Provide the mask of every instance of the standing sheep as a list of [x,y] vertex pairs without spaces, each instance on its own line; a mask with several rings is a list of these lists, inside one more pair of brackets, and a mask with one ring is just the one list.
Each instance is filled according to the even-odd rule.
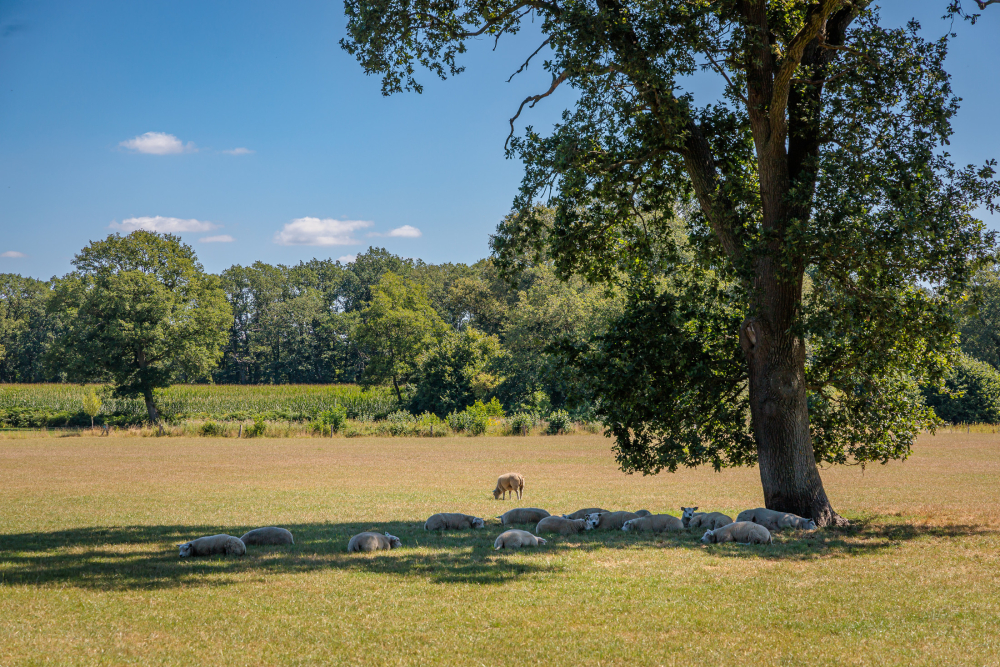
[[498,479],[496,487],[493,492],[494,498],[499,499],[502,493],[504,501],[506,498],[506,492],[511,492],[512,499],[516,493],[517,499],[521,498],[524,486],[524,479],[522,475],[518,473],[512,472],[501,475]]
[[681,519],[668,514],[661,514],[644,517],[639,517],[624,522],[621,529],[626,532],[646,532],[648,531],[656,533],[683,529],[683,524]]
[[238,538],[225,534],[202,537],[179,545],[179,557],[222,555],[230,555],[243,556],[246,552],[246,545]]
[[511,529],[500,534],[496,539],[494,544],[495,550],[506,549],[517,549],[528,546],[537,546],[546,544],[546,540],[535,536],[526,531],[515,529]]
[[608,513],[610,511],[600,508],[587,508],[578,510],[570,514],[563,514],[561,518],[572,519],[582,519],[587,517],[587,515],[592,514]]
[[382,550],[388,550],[401,547],[401,541],[398,537],[390,535],[388,532],[381,534],[374,532],[363,532],[352,537],[349,542],[348,547],[348,553],[361,552],[368,552]]
[[807,530],[816,530],[816,525],[814,521],[797,515],[761,508],[746,510],[738,514],[737,521],[747,521],[762,525],[771,531],[779,532],[787,528]]
[[496,518],[500,519],[502,525],[537,523],[543,519],[550,516],[550,513],[542,509],[536,508],[517,508],[508,511]]
[[625,522],[633,519],[640,518],[638,514],[632,512],[622,511],[593,514],[588,515],[588,519],[596,517],[595,527],[598,529],[609,530],[617,530],[621,529]]
[[762,525],[744,521],[732,523],[717,529],[706,531],[701,540],[705,544],[730,542],[730,541],[747,544],[771,544],[772,540],[770,532]]
[[569,519],[551,516],[543,519],[538,523],[535,529],[535,533],[538,534],[545,532],[557,533],[561,535],[569,535],[576,534],[582,531],[588,531],[593,529],[597,522],[591,519]]
[[276,527],[264,527],[249,531],[240,538],[245,545],[294,545],[294,540],[292,534],[287,529]]
[[476,529],[485,527],[484,519],[459,513],[439,513],[432,516],[424,523],[424,531],[443,530],[461,530],[469,528]]

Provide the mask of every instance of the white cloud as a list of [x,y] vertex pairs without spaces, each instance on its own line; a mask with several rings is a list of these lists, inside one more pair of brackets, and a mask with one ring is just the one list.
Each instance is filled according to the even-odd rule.
[[389,232],[388,237],[418,238],[422,236],[422,232],[417,228],[409,225],[405,225],[394,229]]
[[236,156],[252,154],[256,151],[243,147],[238,147],[233,149],[220,151],[223,153]]
[[125,141],[120,142],[120,146],[139,153],[159,155],[174,154],[198,151],[193,142],[184,143],[174,135],[161,132],[148,132]]
[[162,233],[205,232],[217,229],[220,225],[205,221],[200,221],[196,219],[181,219],[170,217],[155,216],[151,217],[135,217],[126,219],[119,223],[113,221],[108,227],[127,232],[135,231],[140,229]]
[[198,241],[208,243],[217,243],[215,242],[226,243],[233,242],[235,239],[230,235],[223,234],[225,235],[218,235],[200,238]]
[[345,255],[338,258],[338,261],[345,264],[352,263],[356,260],[357,255],[356,253],[351,255]]
[[4,251],[6,252],[0,253],[0,257],[5,258],[24,258],[28,256],[22,252],[14,251]]
[[312,217],[304,217],[285,224],[281,231],[275,233],[274,242],[280,245],[303,245],[320,246],[349,245],[361,243],[351,236],[352,232],[369,227],[374,223],[367,221],[323,219]]

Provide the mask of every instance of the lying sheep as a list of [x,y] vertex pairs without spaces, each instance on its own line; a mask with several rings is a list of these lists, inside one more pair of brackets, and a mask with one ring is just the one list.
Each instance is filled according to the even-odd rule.
[[599,513],[587,515],[589,520],[592,517],[597,517],[595,525],[596,529],[611,530],[617,530],[621,529],[625,522],[633,519],[640,518],[636,513],[624,511],[616,511],[618,512]]
[[688,528],[691,520],[693,517],[704,513],[697,513],[698,507],[696,506],[694,507],[681,507],[682,513],[682,522],[684,527]]
[[681,519],[668,514],[660,514],[635,518],[624,522],[621,529],[626,532],[652,532],[656,533],[674,530],[683,530],[683,524]]
[[758,508],[751,510],[746,510],[740,513],[737,518],[737,522],[751,522],[762,525],[771,531],[780,531],[787,528],[807,530],[816,530],[816,525],[814,521],[797,515],[763,508]]
[[515,529],[511,529],[500,534],[496,539],[494,544],[495,550],[506,549],[516,549],[529,546],[533,547],[546,544],[546,540],[535,536],[526,531]]
[[561,517],[550,516],[541,520],[537,525],[535,529],[535,534],[540,534],[544,532],[556,533],[562,535],[569,535],[576,534],[582,531],[588,531],[593,529],[596,524],[596,520],[590,518],[584,519],[569,519]]
[[222,555],[232,555],[241,556],[246,554],[246,546],[239,538],[226,534],[218,534],[218,535],[202,537],[179,545],[179,557]]
[[581,519],[586,518],[587,515],[592,514],[608,513],[610,511],[600,508],[587,508],[578,510],[570,514],[563,514],[561,518],[572,519]]
[[536,523],[551,515],[550,513],[542,509],[536,508],[517,508],[509,511],[497,517],[503,525]]
[[246,532],[240,539],[246,545],[294,545],[293,535],[287,529],[276,527],[263,527]]
[[494,498],[499,499],[502,493],[504,499],[506,499],[506,492],[511,492],[512,499],[516,493],[517,499],[521,498],[524,486],[524,477],[518,473],[511,472],[501,475],[498,479],[496,487],[493,492]]
[[459,513],[438,513],[430,517],[424,524],[424,530],[428,531],[439,530],[460,530],[468,528],[476,529],[485,527],[484,519]]
[[348,552],[352,553],[357,552],[368,552],[382,550],[388,550],[401,547],[401,541],[398,537],[390,535],[387,531],[384,535],[374,532],[363,532],[352,537],[349,542],[348,547]]
[[762,525],[746,521],[729,524],[718,529],[706,531],[701,539],[703,543],[709,544],[714,543],[734,542],[748,544],[769,544],[773,541],[770,532]]
[[682,508],[682,520],[685,528],[702,528],[713,529],[733,523],[733,519],[727,515],[719,512],[703,513],[696,513],[697,507]]
[[652,514],[649,510],[642,509],[635,512],[636,515],[641,518],[644,517],[652,516]]

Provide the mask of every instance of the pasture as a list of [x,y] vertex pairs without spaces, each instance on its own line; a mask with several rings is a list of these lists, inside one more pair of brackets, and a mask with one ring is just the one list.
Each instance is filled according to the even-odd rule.
[[[822,474],[833,505],[855,523],[851,529],[776,535],[774,546],[701,545],[698,534],[642,536],[597,531],[570,538],[552,536],[546,547],[509,554],[491,549],[500,528],[494,519],[484,531],[427,534],[420,528],[427,515],[454,510],[491,518],[518,503],[494,501],[491,493],[498,474],[516,469],[527,479],[522,504],[561,513],[587,506],[678,513],[683,504],[734,514],[762,504],[757,470],[689,470],[647,478],[619,473],[608,440],[598,435],[509,438],[228,439],[53,437],[0,440],[0,665],[338,665],[369,664],[402,665],[987,665],[1000,663],[1000,493],[1000,439],[992,433],[950,433],[922,437],[909,461],[880,466],[826,469]],[[281,525],[295,533],[294,547],[250,547],[245,558],[179,559],[176,544],[196,536],[225,532],[239,536],[246,528]],[[404,548],[377,554],[346,554],[347,539],[363,530],[388,531],[402,538]]]

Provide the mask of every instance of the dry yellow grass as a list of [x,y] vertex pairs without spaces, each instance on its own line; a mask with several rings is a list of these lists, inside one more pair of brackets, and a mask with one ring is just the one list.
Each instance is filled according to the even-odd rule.
[[[564,513],[590,505],[678,513],[682,504],[731,513],[762,504],[757,470],[688,471],[649,478],[618,473],[607,440],[599,436],[496,438],[280,440],[57,438],[0,440],[0,665],[195,664],[259,665],[374,664],[720,665],[987,665],[1000,663],[999,499],[1000,435],[951,433],[921,439],[911,460],[882,467],[830,469],[822,474],[835,507],[855,521],[853,530],[779,536],[772,547],[702,546],[696,534],[647,539],[618,532],[553,539],[541,549],[512,554],[493,553],[496,523],[481,531],[428,535],[419,528],[430,513],[456,510],[491,518],[515,503],[494,501],[491,492],[498,474],[515,469],[527,478],[522,504]],[[246,558],[179,560],[175,544],[196,536],[273,524],[289,527],[297,537],[294,548],[251,547]],[[400,535],[406,548],[378,555],[347,555],[348,537],[370,528]]]

